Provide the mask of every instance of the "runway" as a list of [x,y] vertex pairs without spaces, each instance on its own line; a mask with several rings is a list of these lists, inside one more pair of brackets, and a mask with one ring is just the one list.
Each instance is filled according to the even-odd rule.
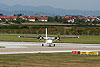
[[6,48],[0,48],[0,54],[15,54],[30,53],[48,53],[63,52],[69,52],[77,50],[78,51],[100,51],[100,44],[80,44],[66,43],[55,43],[56,45],[56,47],[50,47],[46,46],[42,47],[41,44],[43,43],[29,42],[0,42],[0,46],[4,46]]

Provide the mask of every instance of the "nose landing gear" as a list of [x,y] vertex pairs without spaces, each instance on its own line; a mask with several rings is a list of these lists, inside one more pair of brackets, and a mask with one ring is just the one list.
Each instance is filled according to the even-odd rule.
[[44,44],[41,45],[44,46]]
[[55,43],[54,46],[55,48]]

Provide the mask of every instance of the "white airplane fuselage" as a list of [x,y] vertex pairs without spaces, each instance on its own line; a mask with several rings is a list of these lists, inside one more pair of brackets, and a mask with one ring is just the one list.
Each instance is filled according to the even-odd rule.
[[44,45],[47,46],[52,47],[50,46],[55,46],[55,44],[53,44],[53,40],[52,39],[48,39],[46,40]]
[[46,40],[44,45],[51,46],[55,46],[55,44],[53,44],[53,39],[52,39],[48,37],[47,36],[47,27],[46,30],[46,38],[45,36]]
[[52,44],[53,42],[53,41],[48,39],[47,41],[46,39],[46,44]]
[[27,36],[18,36],[18,37],[31,38],[36,38],[40,40],[43,40],[41,39],[45,40],[45,43],[41,45],[43,46],[47,46],[52,47],[50,46],[55,46],[55,44],[53,44],[54,41],[59,40],[60,42],[60,38],[80,38],[78,37],[58,37],[60,36],[56,37],[48,37],[47,35],[48,31],[47,33],[47,27],[46,30],[46,37],[40,37],[42,36],[37,37]]

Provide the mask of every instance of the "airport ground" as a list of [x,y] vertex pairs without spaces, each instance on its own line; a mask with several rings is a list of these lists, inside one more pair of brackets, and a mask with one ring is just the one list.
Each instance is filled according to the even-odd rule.
[[100,67],[100,56],[96,56],[82,55],[73,55],[70,53],[38,53],[36,54],[14,54],[4,55],[0,55],[0,67]]
[[[100,44],[100,36],[98,35],[66,35],[67,37],[74,36],[78,36],[81,38],[69,38],[61,39],[61,41],[55,41],[53,42],[60,43],[77,43],[90,44]],[[40,35],[30,34],[0,34],[0,41],[14,42],[44,42],[44,40],[39,41],[38,39],[32,38],[19,38],[18,36],[22,35],[20,36],[30,36],[37,37]],[[59,35],[47,35],[52,37],[56,37]],[[64,37],[64,35],[61,35],[61,37]],[[41,35],[44,36],[46,35]]]
[[[96,36],[80,35],[78,36],[81,38],[77,39],[61,39],[61,41],[54,41],[58,43],[57,44],[56,47],[41,47],[41,43],[42,42],[44,41],[40,41],[38,39],[26,38],[18,38],[19,34],[0,34],[0,41],[4,41],[2,42],[0,42],[0,46],[5,46],[8,48],[0,48],[0,53],[4,53],[2,54],[0,54],[0,67],[98,67],[100,66],[99,62],[100,64],[100,55],[96,56],[92,55],[74,55],[69,52],[71,51],[67,52],[65,51],[70,50],[88,50],[86,51],[90,50],[94,51],[95,50],[100,50],[100,36]],[[42,53],[42,51],[63,51],[63,53],[51,53],[53,52],[49,53],[48,52],[46,53]],[[20,54],[16,54],[16,52],[29,52],[29,53]],[[39,36],[37,35],[23,34],[26,36]],[[8,53],[9,54],[5,54],[8,52],[13,52],[12,54]],[[34,51],[40,51],[38,53],[34,53]],[[51,36],[58,36],[56,35],[48,35]],[[75,36],[75,35],[68,35],[71,36]],[[61,35],[62,37],[64,36],[62,35]],[[76,35],[76,37],[77,36],[79,35]],[[40,43],[36,43],[39,42],[40,42]],[[33,50],[33,53],[30,52],[32,52]],[[34,44],[35,42],[35,46]]]

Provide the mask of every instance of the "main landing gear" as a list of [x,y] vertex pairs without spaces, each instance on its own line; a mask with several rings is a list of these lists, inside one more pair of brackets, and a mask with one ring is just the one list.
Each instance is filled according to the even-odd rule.
[[55,47],[55,44],[51,45],[48,46],[50,47]]
[[41,45],[44,46],[44,44]]
[[54,46],[55,48],[55,43]]
[[[50,43],[49,47],[55,47],[55,44],[51,45]],[[44,44],[41,45],[44,46]]]

